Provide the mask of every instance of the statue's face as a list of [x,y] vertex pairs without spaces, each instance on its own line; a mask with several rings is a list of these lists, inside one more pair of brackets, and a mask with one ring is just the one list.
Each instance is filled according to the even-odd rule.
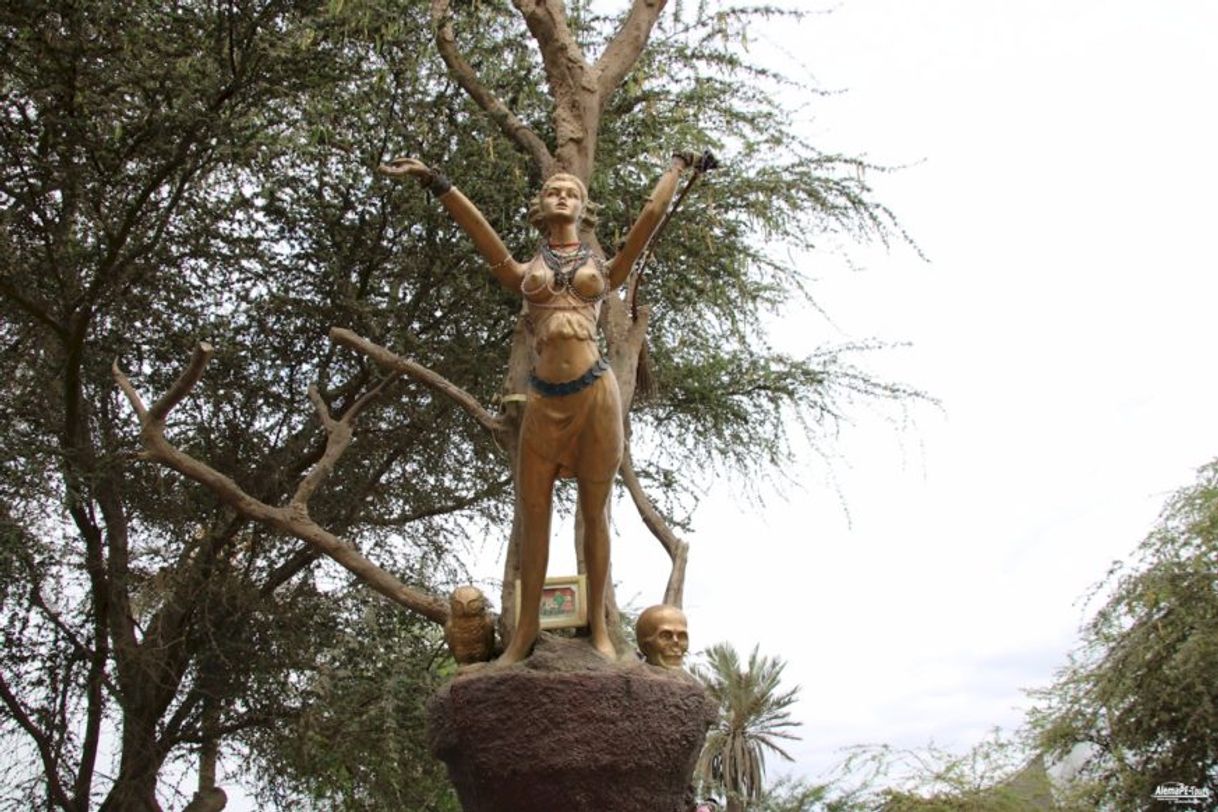
[[486,600],[484,594],[474,586],[463,586],[457,588],[450,597],[450,610],[455,617],[459,617],[479,615],[486,610]]
[[669,668],[681,668],[689,646],[687,621],[683,612],[675,607],[665,607],[651,617],[645,617],[652,629],[641,629],[646,635],[639,638],[639,645],[648,663]]
[[577,222],[584,204],[582,189],[574,179],[567,179],[561,176],[556,176],[547,181],[540,196],[541,217],[547,222],[553,220]]

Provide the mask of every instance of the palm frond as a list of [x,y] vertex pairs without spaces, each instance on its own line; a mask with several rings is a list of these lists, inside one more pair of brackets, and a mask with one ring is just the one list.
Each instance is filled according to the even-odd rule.
[[719,707],[719,719],[709,733],[695,770],[696,780],[707,790],[741,800],[757,800],[763,791],[766,755],[772,753],[792,762],[792,756],[777,742],[799,739],[791,730],[800,724],[790,717],[790,709],[798,698],[799,686],[784,691],[780,686],[785,664],[780,658],[764,657],[755,646],[743,667],[739,656],[731,644],[721,643],[710,647],[705,653],[706,664],[692,669]]

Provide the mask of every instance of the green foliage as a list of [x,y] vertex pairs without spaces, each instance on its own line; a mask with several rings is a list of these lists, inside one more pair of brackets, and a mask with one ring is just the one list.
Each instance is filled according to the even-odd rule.
[[[743,471],[764,480],[790,460],[789,427],[802,425],[813,445],[823,445],[841,417],[862,402],[902,399],[917,393],[866,375],[854,364],[871,345],[832,346],[809,336],[807,354],[785,355],[768,346],[763,321],[786,307],[810,302],[809,281],[793,256],[844,241],[884,241],[901,232],[891,213],[873,198],[866,174],[885,171],[849,156],[822,153],[795,133],[791,111],[776,103],[782,97],[816,98],[816,91],[753,64],[743,46],[751,27],[781,19],[797,24],[801,15],[767,6],[728,7],[715,3],[678,4],[661,20],[642,58],[610,103],[600,132],[598,168],[591,182],[591,196],[602,203],[600,233],[607,246],[616,243],[643,202],[647,159],[654,165],[674,149],[713,148],[723,163],[694,188],[658,245],[645,275],[642,299],[654,309],[648,335],[657,394],[634,407],[632,419],[645,440],[655,439],[655,452],[637,463],[655,485],[699,480],[688,472]],[[586,39],[600,43],[616,21],[589,16]]]
[[785,665],[780,658],[761,657],[756,647],[743,665],[731,644],[721,643],[707,649],[705,666],[696,666],[692,671],[705,685],[719,709],[718,718],[709,731],[695,770],[695,779],[704,792],[712,792],[725,798],[730,808],[762,798],[766,754],[776,754],[790,762],[791,758],[780,746],[779,741],[798,739],[790,730],[800,724],[790,717],[790,709],[796,700],[800,688],[781,689],[780,682]]
[[[5,781],[0,806],[22,810],[48,794],[62,807],[122,791],[148,803],[160,761],[190,760],[208,701],[221,705],[220,730],[243,731],[290,712],[267,684],[313,670],[319,623],[339,621],[325,601],[335,582],[299,544],[235,518],[206,491],[135,459],[136,428],[108,373],[116,357],[148,398],[166,391],[197,339],[212,341],[218,351],[202,382],[172,415],[168,435],[264,501],[281,504],[322,451],[320,429],[303,394],[312,382],[337,412],[378,379],[376,371],[325,343],[329,325],[343,324],[420,357],[489,400],[514,311],[467,273],[469,284],[443,285],[446,232],[428,201],[372,178],[404,107],[425,97],[433,114],[411,123],[416,146],[477,140],[464,100],[418,45],[430,36],[425,7],[406,3],[385,27],[366,32],[318,4],[94,3],[77,6],[23,1],[6,5],[0,23],[3,112],[0,116],[0,331],[3,398],[10,416],[0,428],[4,554],[0,558],[5,638],[0,668],[7,700],[0,735],[20,744],[19,780]],[[416,583],[453,581],[459,566],[449,552],[504,514],[505,473],[493,446],[447,403],[399,386],[361,423],[359,435],[309,512],[329,528],[377,546],[377,562]],[[103,726],[126,730],[121,774],[95,787]],[[468,326],[451,323],[454,311],[471,315]]]
[[923,748],[904,749],[887,746],[863,746],[852,748],[838,769],[839,777],[834,785],[845,810],[879,810],[883,812],[1035,812],[1052,809],[1081,811],[1087,807],[1069,804],[1055,792],[1046,770],[1043,756],[1031,756],[1024,742],[1004,737],[995,730],[994,734],[963,753],[952,752],[931,744]]
[[[392,154],[417,154],[446,169],[523,257],[535,243],[524,212],[537,172],[448,78],[434,50],[424,2],[55,2],[18,0],[0,10],[0,385],[7,416],[0,426],[0,677],[7,713],[0,714],[0,739],[12,747],[0,808],[77,807],[101,800],[152,806],[164,762],[190,769],[211,707],[225,746],[239,747],[278,797],[355,808],[394,808],[435,769],[418,745],[417,709],[434,671],[420,665],[433,640],[411,622],[373,626],[402,650],[395,660],[370,639],[358,650],[338,638],[363,624],[367,609],[346,595],[346,580],[297,543],[237,518],[208,492],[136,459],[136,428],[109,375],[115,358],[150,399],[165,391],[200,338],[218,348],[206,375],[169,421],[168,436],[268,503],[281,504],[321,453],[323,436],[303,393],[313,383],[336,412],[380,380],[377,370],[324,341],[329,326],[339,324],[411,356],[490,403],[497,397],[519,303],[495,286],[455,226],[418,189],[377,179],[371,168]],[[865,184],[863,163],[802,144],[766,86],[779,79],[749,66],[736,48],[750,21],[773,11],[676,7],[605,116],[592,185],[606,245],[624,233],[670,149],[716,146],[726,166],[696,189],[658,248],[643,295],[654,310],[651,337],[659,395],[636,410],[636,429],[657,452],[637,462],[670,507],[701,469],[729,466],[761,472],[790,453],[784,430],[794,416],[817,438],[857,398],[901,398],[908,391],[871,380],[849,364],[849,348],[820,347],[799,358],[772,352],[761,325],[767,313],[806,294],[804,276],[769,244],[807,247],[837,236],[883,239],[899,230]],[[360,421],[355,441],[308,510],[410,582],[441,587],[460,579],[460,548],[503,535],[511,505],[502,455],[458,409],[415,387],[396,385]],[[551,136],[550,108],[535,52],[506,2],[490,0],[456,10],[460,45],[485,82],[544,138]],[[591,50],[603,43],[615,22],[576,2],[572,22]],[[294,751],[293,729],[353,737],[347,750]],[[119,770],[104,773],[103,728],[120,729]],[[325,685],[334,714],[302,701]],[[376,746],[392,747],[396,758],[365,770]],[[375,724],[360,703],[396,711]],[[369,665],[336,667],[343,656]]]
[[309,672],[285,686],[284,704],[291,712],[252,732],[248,745],[265,756],[252,764],[250,771],[263,808],[365,811],[393,809],[441,812],[456,812],[460,809],[442,766],[428,755],[422,736],[425,698],[456,670],[437,628],[358,588],[341,596],[340,622],[330,629],[319,656]]
[[[706,476],[732,469],[763,482],[791,460],[790,427],[801,427],[815,447],[832,441],[839,421],[861,405],[920,396],[915,390],[871,377],[858,364],[876,345],[865,342],[831,346],[810,335],[805,354],[779,354],[768,343],[763,321],[789,306],[807,305],[812,296],[805,270],[792,257],[811,250],[839,250],[844,243],[905,238],[891,212],[875,200],[867,175],[886,171],[852,156],[823,153],[796,134],[791,112],[778,103],[782,95],[815,99],[816,91],[753,64],[743,46],[750,27],[776,20],[800,21],[801,14],[764,5],[735,7],[705,2],[675,5],[659,21],[640,60],[605,107],[589,193],[599,208],[598,236],[609,254],[624,236],[672,150],[713,148],[723,163],[695,186],[657,244],[642,287],[641,302],[653,309],[647,337],[656,395],[635,403],[630,414],[637,445],[650,453],[635,456],[636,467],[672,519],[691,507]],[[552,142],[551,103],[534,52],[516,49],[529,35],[504,2],[459,4],[454,21],[458,42],[489,87],[545,139]],[[493,191],[465,176],[519,179],[517,165],[500,166],[506,148],[494,148],[457,164],[436,160],[487,215],[519,257],[533,252],[536,238],[520,213],[501,208]],[[615,32],[622,18],[600,14],[596,2],[570,3],[571,24],[586,53],[594,59]]]
[[856,805],[849,793],[843,794],[831,783],[814,784],[804,779],[796,779],[785,777],[779,779],[764,789],[760,798],[748,807],[756,812],[863,812],[863,807]]
[[1218,629],[1218,465],[1217,460],[1200,469],[1196,483],[1177,492],[1166,505],[1155,528],[1139,546],[1134,562],[1115,564],[1099,588],[1109,595],[1083,630],[1082,643],[1050,688],[1034,693],[1040,702],[1032,716],[1042,747],[1062,758],[1082,743],[1091,748],[1077,782],[1080,795],[1095,808],[1143,809],[1159,784],[1175,781],[1218,793]]

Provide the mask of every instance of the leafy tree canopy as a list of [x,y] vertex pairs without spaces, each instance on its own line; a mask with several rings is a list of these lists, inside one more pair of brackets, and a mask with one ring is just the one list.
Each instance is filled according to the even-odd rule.
[[[417,154],[446,169],[524,257],[535,241],[523,215],[539,171],[459,88],[432,49],[433,25],[424,2],[101,2],[73,4],[18,0],[0,10],[0,385],[9,416],[0,427],[0,701],[0,737],[12,746],[0,809],[158,809],[159,773],[168,764],[190,765],[218,741],[283,769],[301,797],[366,799],[386,778],[346,767],[380,732],[322,765],[335,786],[310,783],[277,724],[331,730],[343,720],[309,714],[301,693],[330,685],[333,706],[357,715],[361,698],[393,696],[410,708],[406,684],[377,683],[371,672],[325,682],[344,648],[334,635],[357,626],[366,608],[343,596],[349,582],[306,545],[252,524],[203,489],[139,461],[135,425],[110,376],[115,359],[147,394],[164,393],[198,339],[218,348],[207,374],[174,413],[166,433],[267,504],[282,503],[324,450],[324,436],[303,394],[311,383],[337,413],[383,378],[373,366],[323,340],[338,324],[418,360],[492,404],[498,394],[519,303],[496,289],[459,232],[422,193],[377,180],[371,167],[394,154]],[[639,471],[671,518],[687,472],[735,466],[760,473],[790,453],[784,433],[795,416],[813,433],[862,398],[900,398],[908,391],[873,381],[850,366],[850,348],[819,347],[802,358],[776,353],[765,343],[763,317],[806,290],[806,278],[769,244],[811,247],[828,233],[882,239],[899,231],[866,185],[862,162],[802,143],[765,87],[779,79],[750,66],[735,47],[750,21],[777,12],[676,4],[605,111],[591,188],[601,207],[600,236],[610,248],[640,204],[663,157],[674,148],[718,147],[725,169],[690,198],[657,250],[642,294],[655,311],[649,338],[658,394],[636,408],[636,430],[656,438]],[[425,390],[396,383],[362,420],[351,448],[308,510],[407,583],[440,589],[460,579],[459,549],[501,530],[512,510],[508,475],[498,448],[462,412]],[[555,136],[540,61],[507,3],[489,0],[454,9],[454,27],[483,80],[545,139]],[[571,24],[594,51],[619,21],[573,2]],[[425,651],[430,637],[403,621],[403,653]],[[113,765],[103,747],[107,728],[118,731]],[[412,688],[426,692],[432,670],[420,667]]]
[[1050,687],[1034,694],[1040,702],[1031,717],[1042,747],[1060,759],[1078,753],[1077,745],[1088,745],[1086,759],[1076,783],[1079,794],[1095,808],[1146,809],[1157,786],[1174,781],[1218,794],[1218,684],[1213,677],[1218,671],[1218,465],[1217,460],[1200,469],[1196,482],[1178,491],[1166,504],[1156,526],[1137,549],[1133,562],[1115,564],[1096,591],[1108,596],[1084,628],[1081,644]]

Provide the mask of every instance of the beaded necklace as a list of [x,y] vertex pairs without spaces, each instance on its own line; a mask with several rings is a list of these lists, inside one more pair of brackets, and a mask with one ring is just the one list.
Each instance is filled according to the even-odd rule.
[[605,264],[603,259],[582,242],[575,249],[569,250],[554,249],[547,240],[542,240],[539,251],[545,265],[553,274],[553,285],[550,289],[554,295],[565,291],[586,304],[593,304],[604,299],[608,292],[608,284],[602,293],[592,297],[584,296],[573,284],[574,274],[591,258],[599,274],[605,275]]

